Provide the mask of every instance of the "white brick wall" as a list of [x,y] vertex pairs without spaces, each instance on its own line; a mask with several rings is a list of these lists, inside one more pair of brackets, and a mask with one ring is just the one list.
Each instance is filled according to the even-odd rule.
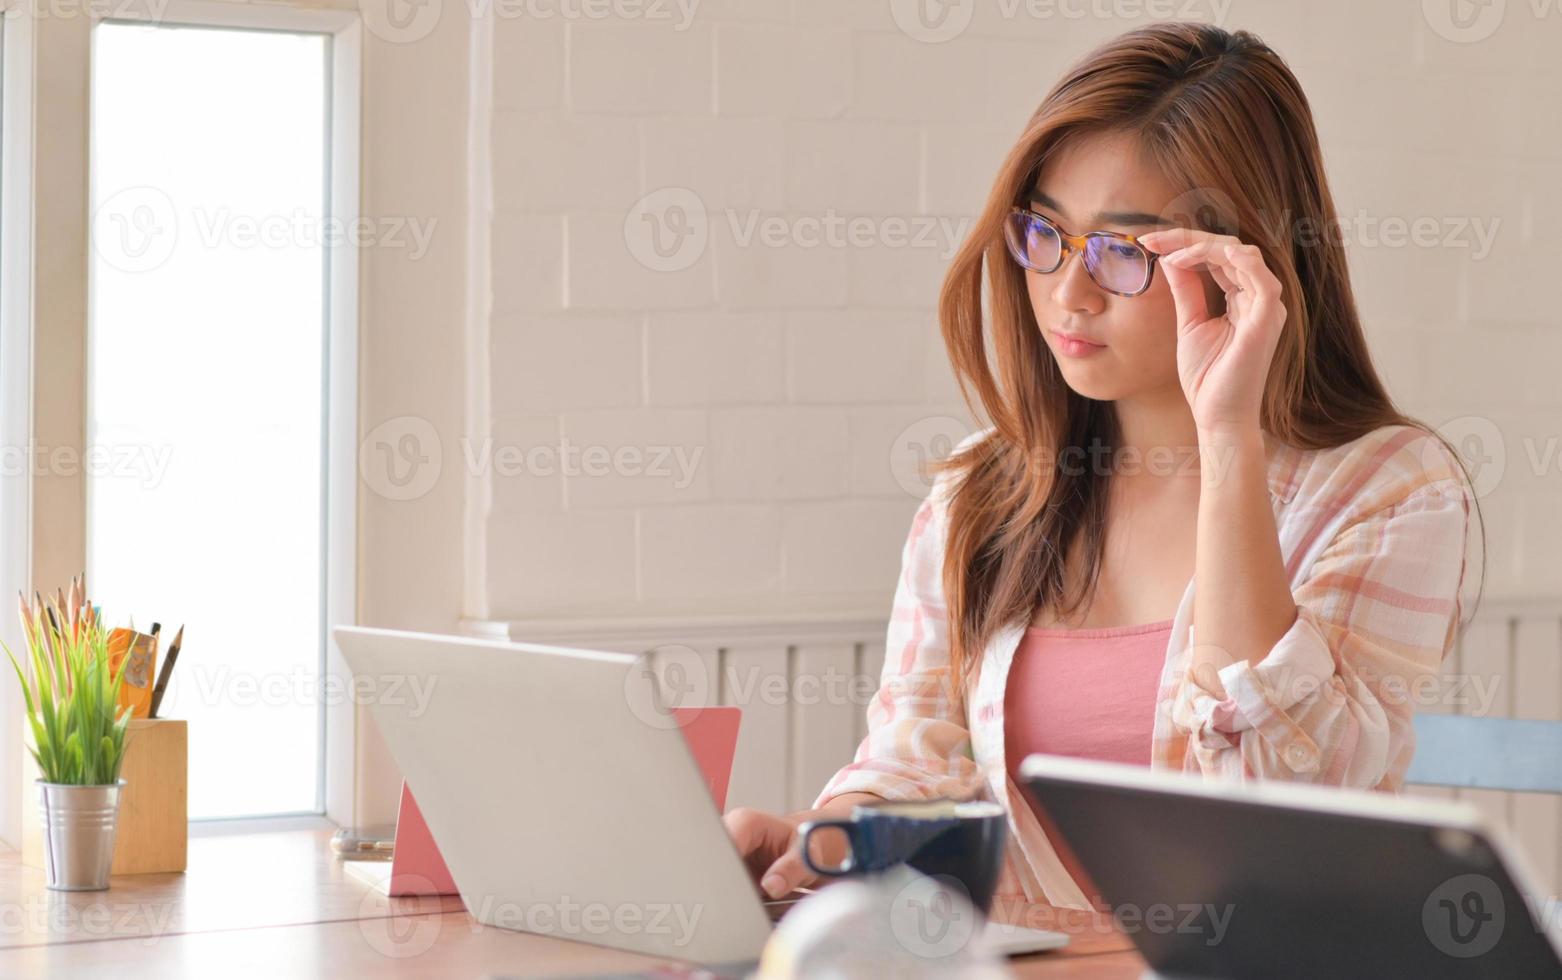
[[[560,439],[602,453],[666,446],[698,464],[686,482],[671,474],[559,472],[491,476],[492,503],[485,522],[487,608],[468,612],[497,619],[574,613],[637,614],[672,609],[798,611],[846,606],[881,613],[887,605],[917,485],[907,474],[908,428],[925,439],[964,418],[936,330],[933,301],[957,235],[946,232],[933,248],[883,240],[895,222],[942,218],[953,229],[981,203],[1001,156],[1044,91],[1094,41],[1134,26],[1136,19],[1063,16],[1058,5],[977,0],[968,25],[956,37],[930,44],[907,34],[888,0],[714,0],[699,3],[687,28],[645,18],[491,17],[477,31],[492,46],[489,412],[495,443],[556,445]],[[1459,43],[1437,33],[1420,3],[1235,3],[1224,27],[1252,27],[1296,67],[1315,110],[1339,211],[1376,222],[1473,218],[1499,224],[1489,256],[1465,246],[1417,247],[1352,240],[1352,268],[1371,343],[1394,391],[1412,412],[1436,423],[1470,415],[1491,419],[1504,438],[1504,476],[1483,500],[1492,534],[1490,593],[1540,596],[1562,591],[1562,446],[1539,468],[1562,408],[1562,324],[1548,288],[1562,268],[1562,3],[1510,5],[1489,38]],[[635,203],[660,188],[685,188],[704,220],[704,241],[662,254],[629,249],[625,236],[661,231],[669,249],[673,221],[699,222],[699,212],[652,207],[648,226]],[[833,248],[796,239],[836,218],[872,219],[868,240]],[[780,245],[766,243],[766,221],[793,230]],[[1185,8],[1208,19],[1212,1]]]

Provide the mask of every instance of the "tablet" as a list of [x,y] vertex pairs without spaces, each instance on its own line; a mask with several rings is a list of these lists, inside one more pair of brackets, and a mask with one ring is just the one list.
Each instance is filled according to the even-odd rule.
[[1100,891],[1109,909],[1152,968],[1161,977],[1384,978],[1562,977],[1561,906],[1536,888],[1512,840],[1470,803],[1275,781],[1237,783],[1127,764],[1036,754],[1022,761],[1021,780]]

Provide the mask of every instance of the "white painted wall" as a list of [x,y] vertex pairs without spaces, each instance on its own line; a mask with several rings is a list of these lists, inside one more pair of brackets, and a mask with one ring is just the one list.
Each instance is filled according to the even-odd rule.
[[[409,20],[387,21],[379,5],[365,2],[362,211],[378,219],[415,219],[434,229],[425,249],[382,247],[366,249],[362,256],[359,424],[361,436],[358,529],[358,620],[365,625],[436,632],[454,632],[462,609],[466,485],[459,477],[459,441],[467,423],[467,215],[470,211],[467,150],[472,24],[455,5],[442,11],[437,3]],[[401,777],[365,705],[357,708],[357,769],[351,819],[361,826],[394,822]],[[403,487],[386,483],[381,447],[406,464]],[[417,441],[410,458],[401,457],[407,436]],[[423,20],[429,9],[442,15]]]
[[[901,486],[891,472],[942,415],[964,418],[934,326],[933,304],[952,241],[928,249],[875,242],[836,248],[740,244],[738,234],[752,215],[793,223],[863,215],[879,235],[898,223],[962,219],[984,198],[1000,157],[1047,86],[1095,41],[1136,25],[1137,18],[1064,15],[1112,6],[975,3],[968,24],[918,25],[908,2],[702,2],[687,23],[670,4],[664,17],[491,16],[478,24],[479,46],[491,45],[492,78],[474,122],[488,131],[491,184],[491,309],[478,316],[488,355],[474,366],[490,387],[484,415],[496,443],[528,448],[564,440],[609,449],[665,445],[703,454],[688,484],[637,475],[488,474],[480,482],[492,500],[469,528],[485,555],[469,567],[469,617],[512,620],[578,614],[887,608],[903,535],[921,485]],[[1562,154],[1562,67],[1546,55],[1562,32],[1562,10],[1538,20],[1531,5],[1511,5],[1489,36],[1434,24],[1419,4],[1273,3],[1229,5],[1222,25],[1255,29],[1293,64],[1313,102],[1339,209],[1348,222],[1356,290],[1379,364],[1408,410],[1459,435],[1493,423],[1507,467],[1484,501],[1491,532],[1491,595],[1553,595],[1562,589],[1562,452],[1541,472],[1527,458],[1555,447],[1562,331],[1543,283],[1562,255],[1554,234],[1562,203],[1549,178]],[[684,214],[707,231],[683,252],[639,262],[625,242],[643,233],[642,210],[666,229]],[[1388,224],[1422,222],[1464,240],[1451,246],[1395,245]],[[1461,223],[1470,217],[1498,227],[1488,256]],[[1197,2],[1173,11],[1210,19],[1218,7]]]

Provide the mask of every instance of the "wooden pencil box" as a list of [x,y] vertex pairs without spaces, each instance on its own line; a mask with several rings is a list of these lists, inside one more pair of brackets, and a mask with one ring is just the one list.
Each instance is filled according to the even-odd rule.
[[179,872],[186,870],[188,833],[188,737],[186,719],[136,719],[129,721],[128,741],[121,775],[127,782],[122,795],[112,868],[112,874]]

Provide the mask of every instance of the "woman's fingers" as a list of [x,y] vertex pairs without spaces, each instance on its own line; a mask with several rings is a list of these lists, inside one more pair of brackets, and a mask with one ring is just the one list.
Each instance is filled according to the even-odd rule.
[[1277,297],[1281,291],[1281,285],[1278,279],[1269,268],[1264,260],[1261,251],[1254,245],[1237,245],[1226,249],[1226,261],[1237,277],[1244,290],[1253,294],[1255,299],[1261,296]]
[[1164,273],[1174,300],[1179,332],[1184,332],[1190,328],[1207,320],[1210,316],[1204,285],[1197,272],[1178,261],[1172,261],[1172,257],[1179,253],[1173,253],[1162,259]]
[[1222,292],[1228,295],[1235,291],[1237,284],[1226,270],[1217,265],[1210,265],[1208,270]]
[[1278,283],[1267,268],[1257,247],[1230,236],[1183,228],[1153,232],[1139,237],[1146,246],[1163,250],[1160,261],[1165,268],[1179,312],[1179,326],[1184,330],[1203,322],[1211,315],[1204,296],[1195,296],[1189,284],[1200,270],[1208,271],[1212,279],[1225,295],[1228,313],[1249,302],[1260,305],[1261,287],[1257,282],[1265,277],[1273,281],[1274,292],[1278,295]]
[[814,877],[802,861],[800,851],[793,847],[786,850],[766,871],[760,882],[760,887],[770,899],[778,899],[790,893],[810,881]]
[[723,815],[723,821],[730,837],[752,876],[757,880],[767,871],[778,855],[778,843],[781,849],[786,846],[784,841],[777,841],[774,824],[777,818],[758,810],[747,808],[736,808]]
[[780,897],[813,880],[814,876],[803,863],[797,845],[796,824],[784,818],[749,808],[736,808],[723,816],[724,823],[751,875],[770,898]]
[[1234,283],[1238,270],[1226,252],[1232,241],[1223,239],[1198,240],[1185,247],[1176,250],[1162,257],[1162,263],[1192,270],[1201,269],[1209,271],[1225,290]]
[[1138,241],[1146,247],[1163,255],[1187,248],[1206,247],[1240,243],[1236,237],[1185,227],[1158,230],[1137,236]]
[[1266,324],[1272,316],[1278,325],[1283,325],[1287,311],[1280,299],[1282,288],[1278,279],[1268,267],[1258,249],[1252,246],[1230,248],[1229,259],[1238,276],[1239,282],[1252,305],[1250,315],[1253,323]]

